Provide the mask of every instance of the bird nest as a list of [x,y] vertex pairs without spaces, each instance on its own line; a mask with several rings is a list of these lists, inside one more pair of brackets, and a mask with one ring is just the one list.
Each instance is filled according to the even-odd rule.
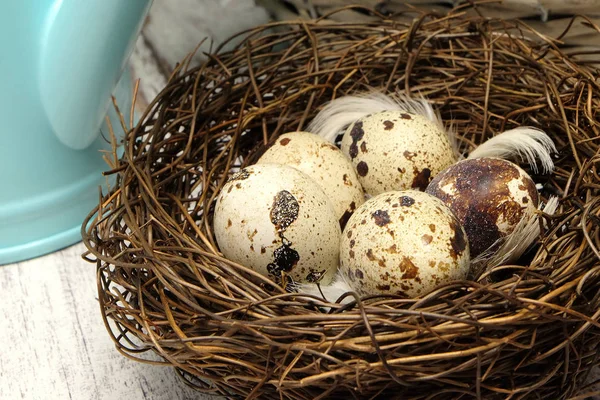
[[[410,24],[395,22],[375,12],[360,9],[374,17],[367,23],[310,21],[278,22],[251,30],[233,51],[211,55],[204,65],[189,69],[185,61],[175,69],[168,83],[132,129],[127,129],[123,150],[108,158],[114,183],[85,221],[83,235],[88,252],[83,256],[97,265],[99,303],[109,332],[120,352],[135,360],[172,365],[186,382],[204,392],[231,398],[324,399],[375,398],[427,399],[510,398],[563,399],[581,392],[592,367],[598,363],[600,336],[600,178],[598,171],[600,88],[599,71],[562,52],[559,41],[541,36],[523,23],[469,16],[457,9],[445,17],[419,12]],[[213,230],[213,211],[217,194],[234,171],[252,164],[280,134],[304,129],[324,104],[334,98],[374,88],[425,96],[446,122],[457,130],[460,150],[466,154],[485,139],[523,124],[543,129],[551,136],[559,150],[552,175],[533,174],[543,200],[557,195],[561,201],[555,215],[541,215],[544,228],[535,245],[514,264],[497,266],[474,281],[451,282],[420,298],[350,296],[342,303],[329,303],[318,296],[287,292],[268,278],[225,258],[219,251]],[[581,18],[572,24],[598,30]]]

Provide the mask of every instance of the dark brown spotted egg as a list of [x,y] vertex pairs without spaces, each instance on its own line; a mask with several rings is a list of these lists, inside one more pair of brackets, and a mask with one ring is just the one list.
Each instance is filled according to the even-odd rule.
[[535,184],[529,175],[517,165],[505,160],[494,158],[479,158],[465,160],[455,164],[438,174],[428,187],[426,192],[442,200],[455,214],[464,227],[470,242],[472,257],[476,257],[491,247],[500,239],[513,232],[518,223],[524,218],[529,218],[535,214],[539,201],[538,195]]
[[341,150],[318,135],[306,132],[294,132],[281,135],[271,147],[258,160],[257,164],[269,163],[282,164],[296,168],[310,176],[327,194],[333,205],[342,227],[343,227],[354,210],[364,202],[364,194],[353,167]]
[[295,282],[319,281],[328,285],[336,273],[339,262],[339,244],[341,231],[335,211],[330,201],[319,185],[301,171],[285,165],[261,164],[244,168],[231,177],[221,190],[217,199],[214,214],[214,231],[219,248],[225,257],[280,282],[283,276],[289,277]]
[[340,270],[353,290],[362,295],[387,294],[395,294],[411,297],[417,297],[429,293],[437,286],[449,281],[465,279],[469,269],[469,247],[465,232],[456,218],[447,206],[437,198],[422,192],[410,190],[387,192],[374,197],[362,205],[350,218],[343,233],[340,248]]
[[350,126],[344,134],[340,148],[351,160],[357,172],[359,180],[365,192],[373,196],[387,191],[415,189],[423,191],[436,174],[455,162],[456,158],[447,134],[439,125],[420,115],[397,111],[385,111],[363,117]]

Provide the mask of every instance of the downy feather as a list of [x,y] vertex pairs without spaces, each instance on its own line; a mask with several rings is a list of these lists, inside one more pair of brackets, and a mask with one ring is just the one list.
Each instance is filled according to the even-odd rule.
[[538,172],[538,160],[541,165],[541,172],[548,173],[554,169],[554,165],[551,154],[556,153],[556,148],[552,140],[544,131],[531,127],[519,127],[514,129],[506,131],[496,136],[489,139],[474,149],[467,158],[470,159],[488,157],[495,157],[508,160],[518,158],[521,162],[525,162],[530,165],[535,174]]
[[[352,292],[353,290],[350,286],[342,273],[338,272],[332,283],[328,285],[318,285],[314,283],[308,283],[300,284],[297,288],[297,292],[314,296],[320,298],[329,303],[334,303],[344,294],[348,292]],[[341,302],[343,303],[352,301],[355,298],[352,296],[348,296]]]
[[[516,261],[539,237],[540,233],[540,227],[539,214],[535,214],[530,218],[523,218],[515,228],[513,232],[500,240],[500,248],[496,251],[489,251],[481,254],[472,260],[471,264],[476,271],[473,271],[475,276],[479,276],[484,270]],[[552,215],[557,211],[559,204],[558,197],[551,197],[545,205],[540,204],[537,209],[547,215]],[[498,242],[491,247],[493,248],[497,247]]]
[[456,138],[454,130],[447,131],[444,127],[440,114],[429,104],[425,98],[410,98],[405,93],[399,93],[388,95],[380,92],[374,91],[357,95],[349,95],[335,99],[326,104],[309,125],[307,130],[322,137],[331,142],[335,142],[338,135],[343,134],[347,127],[361,118],[371,114],[386,111],[400,111],[420,115],[435,123],[441,130],[447,133],[453,148],[456,148]]

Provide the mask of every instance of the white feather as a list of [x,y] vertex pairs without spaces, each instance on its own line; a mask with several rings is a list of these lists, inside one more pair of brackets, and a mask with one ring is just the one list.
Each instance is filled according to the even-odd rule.
[[470,159],[488,157],[495,157],[505,159],[509,159],[517,157],[523,162],[527,162],[536,174],[538,171],[538,159],[540,163],[542,172],[549,173],[554,169],[554,165],[551,154],[556,153],[556,148],[552,140],[544,131],[531,127],[519,127],[514,129],[506,131],[486,141],[477,147],[467,158]]
[[[347,282],[344,276],[339,272],[338,272],[332,283],[328,285],[318,285],[314,283],[308,283],[300,284],[297,288],[297,292],[300,293],[310,295],[324,299],[325,302],[334,303],[344,294],[353,290]],[[348,296],[341,302],[344,303],[354,300],[354,296]]]
[[[413,99],[402,93],[397,93],[393,95],[387,95],[380,92],[375,91],[366,93],[341,97],[333,100],[326,104],[309,125],[307,130],[324,138],[333,143],[338,135],[342,134],[349,125],[367,115],[384,111],[402,111],[422,116],[437,124],[444,132],[445,130],[440,115],[424,98]],[[449,135],[450,140],[455,142],[455,137]]]
[[464,155],[461,154],[459,150],[458,141],[458,132],[456,126],[452,124],[451,123],[445,131],[452,147],[454,153],[456,161],[460,161],[464,159]]
[[[540,227],[539,214],[535,214],[529,219],[523,218],[512,233],[501,239],[501,246],[497,251],[489,252],[485,252],[472,260],[472,265],[479,271],[475,271],[475,276],[479,276],[484,270],[516,261],[539,237],[540,233]],[[559,204],[558,197],[551,197],[545,205],[540,204],[538,210],[548,215],[553,215],[558,208]],[[496,247],[496,243],[492,248]]]

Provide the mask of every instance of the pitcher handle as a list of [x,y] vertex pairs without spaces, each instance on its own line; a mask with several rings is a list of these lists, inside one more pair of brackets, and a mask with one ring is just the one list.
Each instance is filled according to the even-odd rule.
[[54,132],[61,142],[74,149],[85,149],[98,137],[100,127],[110,104],[111,95],[126,65],[144,20],[153,0],[55,0],[47,16],[43,27],[39,75],[40,98]]

